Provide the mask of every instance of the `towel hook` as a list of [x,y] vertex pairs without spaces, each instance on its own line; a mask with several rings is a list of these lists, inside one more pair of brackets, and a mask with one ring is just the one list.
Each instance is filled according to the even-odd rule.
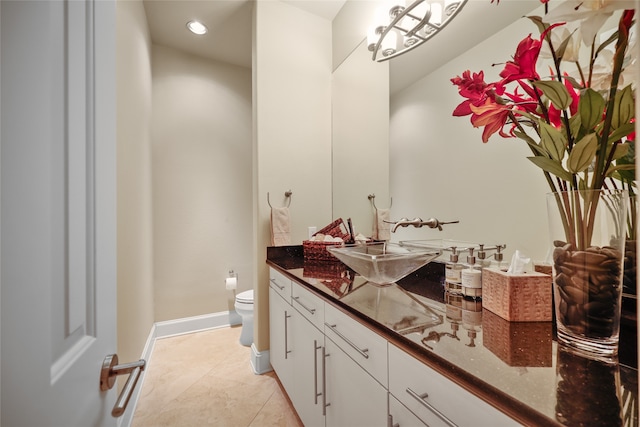
[[[284,193],[286,200],[287,198],[287,203],[286,207],[289,207],[291,203],[291,198],[292,192],[293,191],[289,190]],[[270,202],[269,193],[268,191],[267,194],[267,201],[270,208],[273,208]]]
[[[368,195],[368,198],[371,202],[373,206],[376,210],[378,209],[376,205],[375,204],[375,197],[376,197],[374,193]],[[388,209],[391,209],[393,203],[393,199],[394,198],[390,197],[390,204]]]

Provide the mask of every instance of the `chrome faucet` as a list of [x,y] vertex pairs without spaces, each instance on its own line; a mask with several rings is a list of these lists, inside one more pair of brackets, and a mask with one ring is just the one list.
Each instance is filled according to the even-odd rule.
[[402,218],[396,222],[387,222],[393,225],[390,232],[396,232],[398,227],[406,227],[411,225],[417,228],[420,228],[424,226],[427,226],[431,228],[438,228],[438,230],[442,231],[442,225],[448,224],[459,223],[458,219],[457,221],[441,222],[435,218],[431,218],[424,222],[421,218],[414,218],[412,221],[407,218]]

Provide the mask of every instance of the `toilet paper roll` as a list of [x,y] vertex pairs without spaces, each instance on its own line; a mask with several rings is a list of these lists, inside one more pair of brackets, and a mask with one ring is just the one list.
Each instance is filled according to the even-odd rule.
[[226,278],[225,282],[227,291],[228,290],[235,290],[237,287],[237,278],[233,277],[229,277],[231,278]]

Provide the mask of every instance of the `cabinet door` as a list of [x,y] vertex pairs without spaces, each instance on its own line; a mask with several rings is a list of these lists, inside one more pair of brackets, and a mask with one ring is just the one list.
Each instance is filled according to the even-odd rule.
[[326,425],[332,427],[387,427],[388,417],[387,390],[327,337],[325,341],[326,355],[326,394],[327,403],[326,412]]
[[324,346],[324,335],[308,320],[299,312],[294,309],[291,320],[291,336],[295,353],[293,360],[293,392],[289,394],[295,408],[305,427],[324,427],[325,423],[323,412],[323,395],[322,391],[323,367],[322,361]]
[[270,287],[269,290],[270,348],[269,355],[271,364],[287,393],[291,394],[293,384],[292,382],[293,374],[292,369],[291,334],[290,328],[291,322],[291,315],[295,310],[279,295],[277,291]]

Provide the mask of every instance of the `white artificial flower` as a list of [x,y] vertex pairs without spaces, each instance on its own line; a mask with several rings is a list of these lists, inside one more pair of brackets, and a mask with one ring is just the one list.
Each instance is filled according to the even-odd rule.
[[553,24],[553,23],[581,21],[580,26],[584,43],[589,46],[593,43],[595,36],[615,10],[634,9],[635,5],[633,0],[565,0],[543,17],[543,22]]
[[[579,59],[579,54],[581,42],[581,37],[579,28],[577,29],[573,29],[565,25],[558,27],[551,30],[551,43],[556,51],[564,41],[569,37],[571,37],[567,45],[562,58],[563,61],[572,62],[577,62]],[[539,56],[543,58],[552,59],[552,57],[549,45],[546,41],[543,41],[541,50]]]

